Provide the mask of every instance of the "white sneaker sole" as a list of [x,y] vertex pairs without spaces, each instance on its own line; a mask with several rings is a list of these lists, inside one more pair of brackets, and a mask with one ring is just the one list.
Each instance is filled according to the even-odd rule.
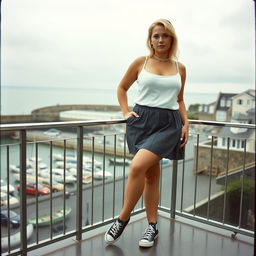
[[[151,242],[146,242],[142,240],[139,241],[139,246],[142,247],[152,247],[154,245],[154,241]],[[154,240],[158,237],[158,234],[156,235]]]
[[107,244],[113,244],[119,240],[121,236],[120,236],[116,239],[112,241],[107,240],[107,234],[108,230],[105,234],[104,239]]

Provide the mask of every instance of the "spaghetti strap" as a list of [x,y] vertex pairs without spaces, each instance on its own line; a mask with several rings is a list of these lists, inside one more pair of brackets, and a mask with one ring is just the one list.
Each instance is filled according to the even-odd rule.
[[178,74],[179,72],[179,68],[178,63],[179,62],[175,61],[177,69]]
[[147,63],[148,57],[149,56],[146,56],[145,61],[143,67],[144,70]]

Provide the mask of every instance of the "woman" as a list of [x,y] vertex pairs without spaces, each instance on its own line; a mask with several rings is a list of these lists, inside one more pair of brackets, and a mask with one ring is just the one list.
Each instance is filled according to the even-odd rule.
[[[148,225],[143,236],[139,242],[139,246],[144,247],[151,247],[158,235],[157,220],[157,212],[159,197],[159,184],[160,168],[159,163],[162,158],[177,159],[182,159],[184,156],[184,146],[187,142],[188,136],[189,123],[187,118],[185,105],[183,100],[183,96],[186,74],[185,66],[177,61],[177,37],[174,29],[172,25],[168,20],[160,19],[153,23],[149,28],[147,41],[147,45],[150,51],[150,55],[146,57],[139,57],[131,64],[119,85],[117,93],[121,109],[126,120],[127,118],[127,141],[130,153],[135,154],[131,164],[125,194],[124,204],[118,219],[114,222],[105,234],[105,239],[106,243],[110,244],[114,242],[119,238],[130,219],[130,215],[143,192],[148,222]],[[136,79],[138,84],[138,93],[134,109],[130,112],[128,107],[127,96],[127,91]]]

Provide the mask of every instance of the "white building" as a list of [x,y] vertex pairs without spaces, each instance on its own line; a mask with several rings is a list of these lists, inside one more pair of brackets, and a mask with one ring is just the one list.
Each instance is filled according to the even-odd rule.
[[232,97],[232,104],[231,108],[232,116],[238,113],[244,113],[249,110],[253,108],[255,108],[255,90],[253,90],[251,89],[236,95]]

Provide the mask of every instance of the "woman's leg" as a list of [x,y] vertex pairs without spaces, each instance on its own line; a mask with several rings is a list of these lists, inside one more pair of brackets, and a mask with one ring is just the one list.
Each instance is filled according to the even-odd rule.
[[121,220],[125,221],[129,219],[131,213],[142,194],[144,189],[146,172],[153,166],[154,166],[158,163],[161,158],[157,155],[145,149],[140,149],[134,157],[131,164],[126,187],[125,194],[124,204],[119,217]]
[[158,163],[152,166],[146,173],[145,181],[144,192],[143,192],[146,210],[147,218],[149,223],[156,223],[157,221],[157,214],[159,198],[160,197],[159,186],[160,170],[159,161]]

